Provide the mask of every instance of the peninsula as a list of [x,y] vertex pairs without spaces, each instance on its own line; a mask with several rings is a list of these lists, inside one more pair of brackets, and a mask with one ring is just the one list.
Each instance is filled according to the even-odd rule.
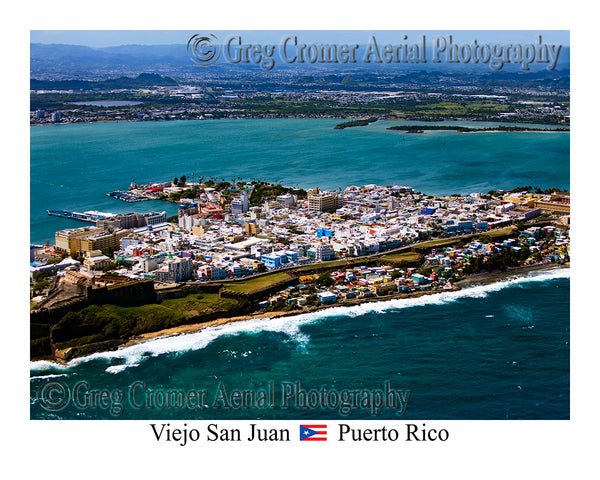
[[212,324],[255,317],[297,314],[331,306],[452,291],[482,272],[517,274],[527,269],[569,264],[569,231],[570,193],[529,187],[445,197],[427,195],[405,186],[351,186],[342,191],[300,190],[259,182],[190,182],[184,176],[173,181],[130,186],[130,194],[150,194],[173,201],[172,195],[179,193],[178,216],[166,219],[164,214],[129,214],[98,218],[95,226],[56,231],[55,245],[32,247],[31,288],[31,358],[66,359],[111,349],[152,336],[185,332]]

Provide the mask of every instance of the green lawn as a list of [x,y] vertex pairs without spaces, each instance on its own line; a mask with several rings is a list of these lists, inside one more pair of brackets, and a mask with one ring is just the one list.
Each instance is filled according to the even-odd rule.
[[247,280],[225,283],[224,288],[228,290],[245,293],[248,293],[261,290],[279,282],[288,280],[292,278],[287,272],[277,272],[271,274]]
[[220,312],[225,313],[239,308],[240,304],[236,299],[221,298],[218,294],[203,294],[193,293],[179,299],[167,299],[157,304],[149,304],[133,307],[123,307],[111,304],[99,305],[91,305],[79,311],[73,311],[68,313],[57,323],[56,327],[74,330],[84,325],[90,326],[95,333],[83,336],[76,335],[70,340],[56,344],[59,348],[117,339],[125,339],[135,335],[174,327],[194,321],[197,316]]
[[451,237],[446,239],[435,240],[419,243],[414,245],[415,248],[426,248],[438,246],[449,245],[457,243],[461,239],[456,237],[455,237]]
[[160,305],[182,315],[187,316],[198,314],[205,314],[212,313],[216,311],[227,311],[237,306],[238,302],[234,299],[220,297],[217,293],[201,293],[203,294],[192,293],[184,297],[175,299],[166,299],[162,301]]
[[515,228],[512,227],[514,226],[509,226],[495,231],[485,232],[482,234],[490,237],[494,237],[499,236],[508,235],[514,232]]
[[391,254],[385,256],[385,260],[392,262],[402,262],[413,263],[421,260],[423,256],[418,253],[414,252],[403,252],[405,253]]

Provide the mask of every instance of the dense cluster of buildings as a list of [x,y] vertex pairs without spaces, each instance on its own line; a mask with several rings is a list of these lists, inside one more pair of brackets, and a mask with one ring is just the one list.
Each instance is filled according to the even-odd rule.
[[[430,238],[440,238],[470,233],[484,233],[489,230],[536,218],[547,212],[554,214],[557,220],[568,226],[569,214],[569,193],[561,192],[546,195],[497,191],[492,195],[471,194],[463,196],[435,197],[416,192],[410,187],[369,185],[348,187],[342,191],[310,190],[305,199],[291,193],[273,196],[258,206],[249,206],[254,186],[249,184],[231,189],[225,195],[214,188],[190,183],[184,188],[194,188],[198,195],[192,200],[185,198],[179,206],[177,223],[167,223],[166,213],[127,214],[98,219],[96,226],[56,231],[55,245],[32,250],[33,271],[61,265],[58,261],[47,266],[47,261],[65,254],[84,257],[81,268],[98,273],[117,262],[118,273],[136,279],[153,279],[158,282],[204,281],[241,277],[265,271],[342,258],[359,257],[388,251]],[[157,195],[182,188],[167,184],[131,185],[136,190],[153,190]],[[461,254],[444,251],[444,257],[438,259],[441,265],[454,269]]]
[[440,249],[433,249],[424,259],[423,265],[417,268],[400,269],[387,265],[375,267],[358,266],[333,272],[327,286],[323,285],[317,275],[309,275],[301,276],[299,285],[289,287],[278,292],[259,304],[263,308],[284,304],[303,306],[309,304],[329,304],[350,301],[355,299],[384,296],[400,293],[407,293],[448,290],[452,288],[451,280],[463,276],[471,263],[479,259],[486,263],[493,256],[509,251],[520,253],[525,251],[521,265],[546,264],[564,264],[570,260],[570,247],[569,233],[567,228],[548,227],[530,227],[514,237],[500,242],[484,243],[478,240],[471,241],[463,247],[447,247]]
[[[261,82],[255,87],[250,86],[248,78],[234,80],[229,89],[219,85],[224,79],[204,79],[213,86],[186,85],[156,86],[137,88],[94,90],[87,92],[68,90],[30,90],[33,95],[60,95],[65,103],[59,111],[51,112],[39,109],[30,112],[30,124],[73,123],[107,121],[145,121],[225,118],[279,118],[283,117],[342,118],[355,116],[354,108],[348,112],[343,108],[350,105],[364,107],[366,116],[372,105],[390,104],[390,110],[400,102],[429,102],[467,100],[484,100],[498,105],[505,111],[487,116],[489,120],[533,120],[551,117],[567,124],[570,118],[569,101],[522,100],[521,97],[555,96],[568,98],[568,89],[547,89],[542,86],[510,88],[503,85],[497,86],[484,85],[487,92],[491,89],[495,94],[481,94],[481,87],[474,85],[454,86],[460,93],[437,92],[435,80],[431,85],[422,84],[418,87],[412,82],[395,84],[395,88],[380,89],[375,87],[367,87],[362,90],[339,88],[324,89],[322,83],[313,83],[312,87],[301,88],[295,80],[285,76],[269,78],[267,84],[278,83],[277,88],[270,88]],[[321,112],[299,113],[294,109],[279,112],[267,106],[258,112],[247,107],[257,101],[263,102],[267,96],[274,102],[270,105],[315,102],[332,107]],[[137,98],[149,98],[151,102],[102,100],[117,94],[121,98],[125,93]],[[81,93],[98,94],[99,101],[77,102]],[[413,113],[412,118],[427,120]],[[451,82],[450,78],[443,78],[446,83]]]

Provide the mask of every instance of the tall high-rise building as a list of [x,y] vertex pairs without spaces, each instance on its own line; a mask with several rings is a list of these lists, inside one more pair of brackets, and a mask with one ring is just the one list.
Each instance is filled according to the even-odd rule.
[[249,208],[249,201],[245,193],[243,191],[240,196],[241,197],[234,198],[231,203],[231,210],[233,215],[242,215],[247,212],[248,212]]

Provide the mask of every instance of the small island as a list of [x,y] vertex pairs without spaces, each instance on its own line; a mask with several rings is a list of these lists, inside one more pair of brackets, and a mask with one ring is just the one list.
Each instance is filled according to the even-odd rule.
[[569,128],[563,128],[547,129],[530,127],[510,126],[498,126],[487,128],[476,128],[451,125],[405,125],[403,126],[396,126],[388,127],[387,130],[400,131],[407,133],[423,133],[427,130],[432,131],[455,131],[460,133],[477,132],[561,132],[569,132]]
[[334,129],[343,129],[351,127],[366,126],[377,121],[379,119],[376,117],[371,117],[367,119],[365,119],[355,120],[338,124],[334,126]]

